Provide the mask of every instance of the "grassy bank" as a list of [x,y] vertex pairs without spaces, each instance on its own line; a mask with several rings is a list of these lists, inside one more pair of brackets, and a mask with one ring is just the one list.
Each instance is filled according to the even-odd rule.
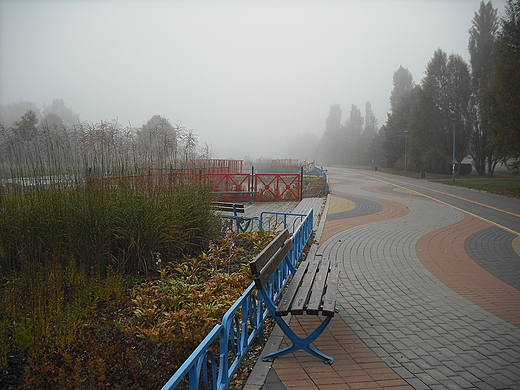
[[483,191],[513,198],[520,199],[520,178],[512,178],[508,179],[500,178],[457,178],[454,183],[450,180],[436,180],[443,184],[451,185]]

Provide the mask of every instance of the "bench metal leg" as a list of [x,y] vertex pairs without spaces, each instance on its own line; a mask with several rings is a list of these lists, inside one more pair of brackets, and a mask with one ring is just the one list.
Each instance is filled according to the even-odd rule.
[[312,346],[310,344],[318,338],[325,329],[333,317],[326,317],[324,321],[309,335],[306,337],[302,338],[297,335],[293,331],[282,318],[274,315],[275,311],[275,306],[268,300],[264,300],[271,314],[286,336],[290,339],[293,344],[290,346],[275,352],[263,356],[262,361],[272,361],[277,357],[292,353],[301,349],[306,351],[312,355],[322,359],[325,364],[334,364],[334,359],[318,350]]
[[238,233],[242,232],[246,232],[249,228],[251,221],[252,220],[248,220],[244,227],[241,226],[242,221],[238,219],[236,221],[236,228],[237,226],[236,232]]
[[277,323],[293,344],[290,346],[275,352],[263,356],[262,361],[272,361],[277,357],[292,353],[301,349],[323,360],[325,364],[334,364],[334,359],[318,350],[312,346],[310,344],[320,336],[332,318],[333,317],[326,317],[319,327],[314,330],[309,336],[302,338],[295,334],[292,330],[281,317],[274,317]]

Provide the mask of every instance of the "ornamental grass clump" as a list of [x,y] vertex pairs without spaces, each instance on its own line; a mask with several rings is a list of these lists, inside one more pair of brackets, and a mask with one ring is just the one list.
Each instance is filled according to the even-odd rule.
[[185,255],[195,253],[206,245],[218,230],[218,222],[212,213],[206,192],[195,188],[160,188],[144,192],[129,188],[115,188],[84,185],[71,188],[39,188],[19,194],[3,196],[0,217],[0,266],[3,274],[21,271],[39,264],[44,266],[50,263],[68,264],[71,260],[84,269],[102,275],[110,268],[126,274],[146,274],[156,269],[157,260],[177,261]]
[[[123,187],[98,186],[89,183],[72,187],[53,186],[47,187],[40,186],[1,194],[0,213],[0,311],[0,369],[9,371],[15,365],[25,365],[25,383],[34,389],[48,386],[37,378],[55,377],[47,383],[64,383],[58,387],[75,387],[71,380],[79,377],[75,367],[86,359],[96,368],[100,365],[83,356],[72,359],[78,340],[98,340],[93,335],[90,339],[82,332],[89,328],[101,305],[118,301],[124,294],[131,279],[156,277],[165,266],[182,262],[185,257],[200,253],[219,233],[219,221],[211,211],[207,190],[194,186],[170,186],[142,189]],[[55,365],[66,367],[71,365],[68,370],[49,369]],[[13,356],[20,361],[12,362]]]

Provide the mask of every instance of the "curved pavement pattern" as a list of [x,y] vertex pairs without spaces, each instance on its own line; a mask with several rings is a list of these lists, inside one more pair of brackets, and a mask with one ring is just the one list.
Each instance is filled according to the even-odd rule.
[[[319,349],[335,358],[335,363],[330,366],[301,351],[276,359],[263,385],[264,390],[299,388],[316,389],[520,389],[520,247],[518,238],[520,227],[520,201],[473,192],[458,192],[446,197],[447,187],[410,179],[393,180],[391,176],[382,173],[333,168],[328,170],[332,185],[332,193],[321,236],[318,252],[338,260],[341,265],[341,280],[338,299],[340,312],[315,344]],[[303,334],[313,329],[320,317],[298,316],[291,319],[291,326]],[[493,212],[484,206],[491,201],[498,202]],[[455,207],[449,206],[452,197]]]

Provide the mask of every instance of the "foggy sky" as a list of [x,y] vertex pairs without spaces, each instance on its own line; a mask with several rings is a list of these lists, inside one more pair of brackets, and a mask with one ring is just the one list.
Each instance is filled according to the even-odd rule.
[[[219,158],[268,157],[290,157],[283,149],[288,139],[297,134],[313,133],[321,138],[330,106],[339,102],[343,111],[343,123],[348,119],[351,104],[356,104],[364,114],[366,101],[370,101],[379,126],[386,122],[393,74],[401,65],[410,71],[416,84],[421,82],[427,64],[438,47],[449,54],[457,53],[469,62],[467,47],[472,19],[479,6],[480,0],[426,0],[274,1],[60,0],[0,0],[0,106],[27,100],[36,103],[40,108],[58,98],[80,115],[80,120],[93,123],[116,118],[120,124],[141,127],[156,113],[193,131],[198,136],[199,144],[208,143]],[[506,0],[492,2],[502,16]]]

